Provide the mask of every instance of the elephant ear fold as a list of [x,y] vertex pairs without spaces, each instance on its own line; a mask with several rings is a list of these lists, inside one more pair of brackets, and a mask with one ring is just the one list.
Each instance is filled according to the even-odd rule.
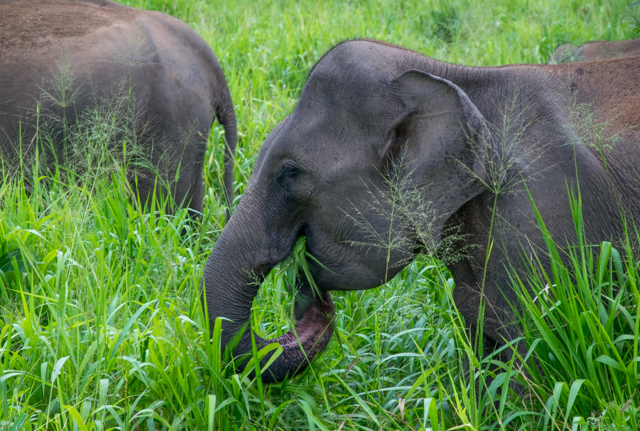
[[[486,121],[478,109],[462,89],[450,81],[432,74],[417,70],[408,70],[393,81],[393,85],[398,92],[405,109],[400,119],[397,120],[393,136],[402,136],[407,145],[422,147],[420,153],[425,153],[429,147],[447,145],[451,146],[452,152],[465,160],[460,160],[482,181],[487,180],[487,163],[496,156],[491,134]],[[387,148],[387,157],[398,148]],[[458,147],[458,151],[453,147]]]

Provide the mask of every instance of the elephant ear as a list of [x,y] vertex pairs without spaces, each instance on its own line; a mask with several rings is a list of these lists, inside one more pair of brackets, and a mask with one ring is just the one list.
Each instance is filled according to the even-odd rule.
[[491,163],[495,161],[496,153],[489,127],[483,116],[464,91],[452,82],[432,74],[417,70],[408,70],[393,81],[392,85],[405,110],[395,122],[386,145],[382,152],[384,162],[395,159],[400,149],[406,148],[409,155],[413,160],[428,161],[432,164],[443,158],[455,159],[467,173],[471,173],[481,183],[487,184]]

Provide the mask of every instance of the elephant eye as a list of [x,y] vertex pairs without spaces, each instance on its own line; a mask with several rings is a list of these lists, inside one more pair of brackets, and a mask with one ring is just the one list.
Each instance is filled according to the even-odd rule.
[[282,167],[281,172],[281,176],[292,176],[296,174],[297,173],[297,169],[296,167],[289,164],[284,164]]
[[284,194],[288,199],[297,200],[303,199],[308,196],[310,189],[310,176],[304,168],[299,166],[294,162],[286,160],[282,163],[280,170],[276,178],[277,183]]

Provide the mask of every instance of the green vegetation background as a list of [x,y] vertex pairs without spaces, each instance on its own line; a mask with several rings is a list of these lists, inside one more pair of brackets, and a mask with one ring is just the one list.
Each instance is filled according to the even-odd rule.
[[[587,403],[573,379],[557,387],[553,381],[523,401],[508,391],[510,385],[488,388],[493,397],[478,397],[475,386],[482,384],[487,364],[472,358],[477,375],[465,373],[463,364],[470,353],[450,298],[453,282],[437,262],[427,261],[412,265],[395,280],[376,290],[333,295],[337,310],[336,335],[324,355],[305,374],[270,388],[233,372],[212,344],[199,307],[198,287],[204,263],[223,226],[224,210],[221,200],[223,137],[217,124],[211,135],[205,163],[206,194],[203,225],[191,232],[184,211],[173,216],[141,214],[128,198],[128,189],[122,176],[70,183],[50,182],[25,194],[23,180],[2,182],[0,192],[0,430],[99,430],[328,429],[332,430],[447,429],[630,429],[638,423],[628,418],[640,404],[635,387],[595,397],[599,402]],[[309,70],[325,51],[342,40],[361,37],[381,39],[444,61],[473,66],[494,66],[513,63],[545,63],[560,43],[640,38],[639,7],[628,1],[579,2],[566,0],[424,1],[273,1],[135,0],[122,2],[135,7],[164,11],[187,22],[211,45],[225,72],[236,108],[240,138],[236,163],[236,196],[241,196],[260,147],[270,130],[294,108]],[[290,328],[290,298],[275,275],[262,290],[253,314],[253,326],[272,336]]]

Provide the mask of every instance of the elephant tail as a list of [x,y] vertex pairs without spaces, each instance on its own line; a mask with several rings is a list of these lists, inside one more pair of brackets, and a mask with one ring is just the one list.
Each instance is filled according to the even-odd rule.
[[224,179],[225,197],[227,206],[226,215],[227,222],[230,217],[230,212],[233,204],[234,192],[233,186],[234,178],[235,153],[237,144],[237,124],[235,112],[231,96],[227,88],[224,94],[223,98],[220,102],[217,109],[216,116],[219,123],[223,126],[225,133],[225,137],[226,143],[224,161]]

